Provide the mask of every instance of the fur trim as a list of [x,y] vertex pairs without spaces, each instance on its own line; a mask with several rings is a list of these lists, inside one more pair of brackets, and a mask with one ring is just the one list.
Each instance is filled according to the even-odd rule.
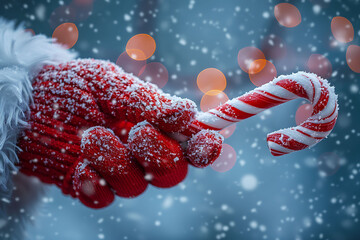
[[19,130],[26,125],[24,112],[29,108],[28,104],[31,98],[31,85],[28,74],[25,70],[18,67],[13,67],[11,68],[5,68],[0,70],[0,188],[6,189],[7,181],[10,176],[10,171],[15,169],[14,163],[17,161],[16,148],[16,141]]
[[42,35],[32,36],[31,32],[26,32],[22,24],[16,27],[14,22],[5,20],[0,17],[0,190],[4,191],[8,189],[10,176],[10,172],[16,169],[14,164],[18,161],[16,153],[16,142],[18,133],[26,126],[26,117],[25,113],[29,108],[29,104],[32,100],[32,92],[31,79],[41,68],[44,64],[53,64],[68,61],[74,58],[76,54],[68,51],[58,44],[54,43],[53,40]]
[[24,25],[20,24],[17,28],[14,21],[7,21],[0,17],[0,68],[16,66],[24,68],[30,72],[30,74],[35,74],[44,64],[54,64],[71,60],[75,58],[76,54],[65,49],[60,45],[54,42],[54,40],[43,35],[37,35],[33,36],[30,32],[25,31]]

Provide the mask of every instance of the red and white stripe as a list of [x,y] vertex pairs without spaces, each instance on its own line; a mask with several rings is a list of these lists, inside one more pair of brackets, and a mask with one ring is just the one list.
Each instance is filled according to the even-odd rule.
[[267,139],[269,149],[274,156],[279,156],[310,147],[314,145],[329,135],[335,124],[338,114],[337,96],[334,91],[334,88],[329,85],[328,81],[323,79],[312,73],[300,72],[290,75],[283,75],[276,78],[272,81],[249,92],[241,96],[228,101],[224,104],[216,108],[204,113],[200,113],[197,117],[191,124],[189,128],[184,134],[191,135],[204,129],[220,130],[232,124],[253,116],[265,110],[297,98],[306,98],[312,103],[313,109],[312,116],[298,126],[279,130],[272,133],[268,134]]

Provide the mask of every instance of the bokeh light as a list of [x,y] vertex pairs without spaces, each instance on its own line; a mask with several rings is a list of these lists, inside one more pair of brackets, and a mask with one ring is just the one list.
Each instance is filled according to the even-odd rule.
[[146,64],[146,60],[141,61],[137,61],[128,56],[127,52],[123,52],[118,58],[116,62],[117,65],[123,68],[125,72],[132,73],[137,76],[141,73],[140,72]]
[[331,30],[333,35],[336,40],[340,42],[345,43],[352,41],[354,38],[354,29],[352,23],[347,19],[345,17],[337,16],[338,17],[334,17],[331,22]]
[[261,59],[265,59],[265,56],[261,50],[255,47],[246,47],[239,50],[237,59],[238,61],[238,63],[241,69],[247,73],[249,72],[250,65],[256,60]]
[[246,174],[241,178],[241,182],[240,183],[242,188],[247,191],[252,191],[256,189],[258,185],[258,181],[255,175],[251,174]]
[[312,114],[313,110],[313,106],[310,104],[303,104],[297,109],[295,117],[296,123],[298,125],[299,125],[309,118]]
[[233,168],[236,162],[236,151],[228,144],[223,144],[222,147],[222,151],[221,155],[217,158],[211,166],[212,169],[218,172],[226,172]]
[[250,66],[249,69],[249,75],[257,74],[258,73],[262,71],[266,65],[267,64],[267,60],[265,59],[260,59],[253,61]]
[[360,73],[360,46],[355,45],[351,45],[347,48],[346,55],[346,59],[347,63],[351,70],[357,73]]
[[332,76],[332,65],[328,59],[324,56],[320,54],[312,54],[309,58],[307,62],[307,66],[310,71],[326,79]]
[[219,132],[224,138],[228,138],[233,134],[236,129],[236,124],[233,124],[225,128]]
[[146,82],[150,82],[156,85],[160,88],[164,87],[168,81],[168,71],[164,65],[158,62],[153,62],[146,64],[140,71],[140,78]]
[[268,59],[280,59],[286,56],[287,51],[286,47],[285,42],[283,39],[278,36],[274,34],[271,34],[267,36],[262,40],[261,48],[266,55]]
[[52,38],[56,39],[56,42],[62,45],[68,49],[72,48],[76,43],[78,39],[79,33],[77,28],[75,24],[73,23],[63,23],[56,28],[53,33]]
[[[213,90],[222,91],[226,88],[226,78],[224,74],[219,70],[215,68],[207,68],[200,72],[197,77],[197,84],[199,89],[204,93],[208,93]],[[210,92],[210,94],[216,94],[216,91],[212,91],[214,92]]]
[[251,65],[249,69],[249,77],[252,83],[256,86],[260,86],[267,83],[271,81],[277,76],[277,72],[275,67],[271,62],[264,59],[259,59],[254,61]]
[[280,3],[275,6],[274,10],[274,14],[276,18],[280,25],[291,28],[295,27],[301,23],[301,15],[297,7],[291,4],[287,3]]
[[153,54],[155,52],[156,46],[155,40],[149,35],[147,34],[137,34],[128,40],[126,47],[126,51],[129,56],[135,60],[141,61],[150,58]]
[[212,90],[205,94],[204,95],[201,100],[200,105],[201,110],[204,112],[205,112],[211,109],[215,108],[229,100],[228,96],[223,92],[221,91],[216,90]]
[[90,196],[94,195],[96,190],[95,184],[96,183],[90,180],[83,180],[81,184],[81,188],[80,188],[82,193],[88,196]]
[[341,159],[336,153],[332,152],[327,152],[325,153],[324,153],[317,159],[320,176],[325,177],[333,175],[338,171],[341,166]]

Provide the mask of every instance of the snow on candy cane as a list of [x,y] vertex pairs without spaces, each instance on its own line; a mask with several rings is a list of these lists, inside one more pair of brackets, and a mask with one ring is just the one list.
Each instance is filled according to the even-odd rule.
[[300,72],[290,75],[283,75],[276,78],[272,81],[257,88],[241,96],[228,101],[224,104],[216,108],[204,113],[200,113],[192,123],[184,134],[189,135],[198,132],[202,129],[220,130],[232,124],[253,116],[265,110],[297,98],[304,98],[308,100],[312,103],[313,109],[312,116],[298,126],[279,130],[272,133],[268,134],[267,139],[269,149],[274,156],[279,156],[304,149],[314,145],[329,135],[335,124],[338,114],[337,96],[334,91],[334,88],[329,85],[328,81],[323,79],[312,73]]

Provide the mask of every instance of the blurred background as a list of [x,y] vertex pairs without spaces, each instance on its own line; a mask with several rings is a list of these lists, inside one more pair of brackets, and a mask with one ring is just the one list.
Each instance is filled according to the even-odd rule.
[[126,70],[158,85],[166,92],[194,100],[203,111],[234,97],[238,96],[282,74],[289,74],[300,70],[314,72],[327,79],[334,86],[338,95],[340,109],[338,121],[331,135],[313,148],[280,157],[273,157],[267,149],[266,134],[278,129],[292,126],[308,117],[312,107],[303,100],[295,100],[264,112],[223,131],[226,147],[217,164],[205,169],[191,168],[185,181],[172,189],[160,189],[150,186],[143,195],[134,199],[117,198],[111,206],[100,210],[87,209],[79,201],[63,195],[57,187],[43,185],[23,176],[16,176],[16,189],[27,189],[18,196],[15,189],[15,200],[9,217],[0,220],[0,237],[7,239],[55,240],[72,239],[80,240],[97,239],[285,239],[360,239],[359,217],[360,199],[359,187],[360,153],[359,111],[360,35],[360,0],[295,0],[289,1],[195,0],[1,0],[0,16],[23,23],[28,31],[53,37],[83,58],[105,59],[115,62]]

